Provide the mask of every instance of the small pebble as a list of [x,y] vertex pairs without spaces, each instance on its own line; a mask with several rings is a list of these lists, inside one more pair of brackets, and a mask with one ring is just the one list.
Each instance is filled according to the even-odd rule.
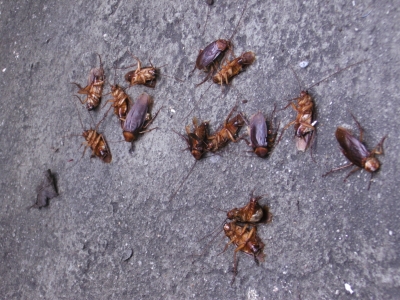
[[309,64],[309,62],[307,61],[303,61],[299,63],[299,66],[302,68],[306,68]]
[[133,255],[133,250],[131,249],[128,249],[124,250],[124,251],[122,255],[122,261],[128,261]]

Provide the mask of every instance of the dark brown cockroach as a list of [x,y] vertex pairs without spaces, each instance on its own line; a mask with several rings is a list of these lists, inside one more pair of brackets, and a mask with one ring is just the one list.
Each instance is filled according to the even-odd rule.
[[258,202],[263,196],[254,196],[252,192],[249,203],[243,207],[239,208],[234,208],[227,212],[227,218],[241,223],[250,223],[254,225],[261,223],[270,223],[272,220],[272,215],[269,210],[269,206],[261,206]]
[[81,94],[87,95],[86,99],[82,101],[78,96],[82,104],[86,103],[86,106],[89,111],[95,109],[99,104],[101,100],[103,89],[105,78],[104,71],[100,55],[98,55],[100,60],[100,68],[93,68],[90,73],[87,86],[85,87],[80,86],[78,83],[73,82],[72,84],[78,85],[79,89],[78,93]]
[[255,55],[253,52],[249,51],[244,53],[240,56],[232,60],[227,62],[221,69],[218,73],[213,76],[213,82],[221,85],[225,84],[227,85],[233,77],[237,75],[242,71],[244,67],[249,65],[253,63],[255,59]]
[[199,124],[198,120],[194,116],[193,121],[193,132],[188,124],[185,128],[187,137],[178,133],[186,142],[188,146],[188,149],[196,160],[200,160],[206,151],[207,147],[208,128],[209,124],[207,121],[204,121]]
[[157,73],[157,69],[153,66],[151,62],[150,63],[150,67],[146,67],[142,68],[141,63],[141,61],[136,57],[132,55],[132,56],[136,61],[137,59],[137,69],[129,72],[125,74],[125,79],[128,83],[129,81],[130,86],[139,85],[143,85],[147,87],[154,88],[156,85]]
[[45,207],[49,205],[49,200],[59,195],[58,194],[55,178],[50,169],[49,169],[44,172],[44,178],[40,185],[36,187],[37,198],[36,203],[29,207],[32,208],[36,208],[41,209],[39,208]]
[[233,113],[237,107],[235,106],[228,115],[224,122],[222,129],[207,138],[207,151],[215,152],[222,148],[230,141],[237,142],[237,135],[243,125],[245,124],[244,119],[241,113],[238,113],[235,117],[231,118]]
[[250,122],[248,125],[248,133],[250,137],[250,141],[244,138],[247,144],[252,148],[254,153],[259,157],[264,158],[268,156],[274,146],[277,134],[277,130],[274,130],[272,125],[274,116],[275,108],[271,117],[271,121],[267,122],[264,116],[261,112],[256,113],[250,118]]
[[[301,91],[299,97],[292,99],[296,101],[296,103],[290,102],[284,109],[290,106],[298,113],[295,120],[289,123],[283,128],[280,136],[278,140],[278,144],[281,139],[283,134],[290,126],[294,125],[296,142],[296,146],[299,151],[305,151],[312,146],[315,139],[316,131],[315,126],[317,122],[314,118],[314,104],[313,100],[311,96],[308,92],[308,90],[335,75],[343,71],[361,63],[367,61],[365,60],[352,64],[328,76],[316,83],[311,86],[306,90]],[[299,83],[299,80],[296,73],[292,70]]]
[[217,70],[220,63],[224,58],[228,49],[232,54],[233,50],[232,39],[237,30],[238,27],[248,4],[248,0],[247,0],[237,25],[229,40],[221,39],[216,40],[211,43],[204,48],[200,50],[196,60],[195,66],[192,72],[196,69],[207,72],[207,75],[203,81],[196,85],[197,86],[202,84],[212,77]]
[[154,129],[146,130],[147,126],[151,124],[158,115],[159,110],[152,119],[149,112],[149,107],[152,103],[151,97],[146,93],[142,93],[129,111],[124,124],[123,129],[123,134],[126,142],[132,142],[136,140],[140,134],[143,134],[150,131]]
[[114,97],[106,102],[111,102],[111,106],[112,108],[113,106],[115,115],[118,117],[121,123],[121,127],[123,128],[127,115],[128,112],[130,107],[131,101],[129,97],[125,92],[123,88],[117,84],[113,85],[111,85],[111,95]]
[[343,127],[338,127],[335,133],[336,138],[340,146],[342,152],[345,156],[350,162],[350,163],[344,166],[333,169],[323,175],[324,177],[331,173],[336,171],[341,170],[354,165],[356,167],[348,173],[344,180],[345,182],[349,176],[359,170],[364,169],[371,174],[370,180],[368,186],[368,190],[369,190],[374,172],[378,171],[380,167],[380,163],[376,157],[375,159],[375,155],[383,154],[383,144],[387,136],[386,134],[372,151],[368,151],[365,146],[362,142],[363,136],[363,130],[360,124],[356,119],[353,114],[351,114],[357,125],[359,129],[360,133],[359,139],[352,135],[350,131]]
[[264,261],[265,254],[262,252],[265,246],[257,234],[257,227],[255,226],[249,228],[248,224],[243,225],[245,226],[240,225],[233,221],[225,224],[223,228],[226,236],[230,239],[229,243],[225,246],[224,253],[230,244],[233,244],[237,246],[234,252],[234,275],[231,283],[233,283],[235,279],[237,272],[237,252],[241,251],[249,255],[253,256],[256,263]]

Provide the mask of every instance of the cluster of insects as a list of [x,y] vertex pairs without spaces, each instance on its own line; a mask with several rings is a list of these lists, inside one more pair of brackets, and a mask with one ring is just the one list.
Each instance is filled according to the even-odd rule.
[[[159,111],[152,117],[149,111],[153,103],[152,97],[146,93],[142,93],[133,104],[131,99],[127,93],[125,88],[117,84],[110,84],[110,93],[112,98],[106,101],[104,107],[107,103],[111,104],[109,109],[105,114],[103,119],[96,125],[94,129],[84,130],[82,134],[85,140],[85,147],[84,154],[88,146],[92,151],[92,157],[97,157],[105,163],[110,163],[112,159],[111,151],[103,135],[97,131],[102,120],[106,117],[109,110],[113,109],[121,125],[123,136],[125,141],[131,143],[133,148],[133,143],[141,135],[152,130],[147,128],[155,119]],[[77,83],[72,83],[79,87],[78,94],[83,94],[87,97],[83,100],[76,95],[82,104],[86,104],[87,111],[95,110],[100,104],[103,94],[103,90],[105,83],[105,78],[104,71],[100,55],[98,55],[100,60],[100,66],[91,70],[89,76],[87,86],[83,87]],[[142,67],[141,62],[138,58],[132,55],[137,62],[137,69],[125,73],[125,79],[128,83],[130,87],[137,85],[142,85],[152,88],[156,86],[158,71],[150,62],[150,66],[146,67]],[[81,121],[82,129],[83,125]]]
[[[311,156],[316,134],[315,103],[307,90],[302,90],[299,96],[290,100],[288,104],[278,111],[291,107],[296,114],[295,118],[283,127],[277,139],[279,129],[274,120],[277,113],[276,105],[268,119],[260,110],[247,119],[244,113],[238,110],[238,105],[234,106],[227,115],[219,130],[210,132],[210,121],[202,121],[193,116],[192,125],[186,125],[184,134],[175,131],[185,142],[187,147],[196,162],[181,184],[183,184],[198,161],[221,150],[230,142],[244,141],[255,155],[261,158],[267,158],[279,143],[286,130],[293,126],[297,150],[302,151],[310,150]],[[155,88],[160,71],[151,64],[143,68],[140,59],[132,55],[136,62],[136,69],[127,72],[124,77],[129,87],[125,88],[117,84],[110,84],[110,99],[106,100],[103,108],[110,103],[110,107],[94,128],[83,130],[81,135],[85,138],[83,156],[88,147],[92,152],[92,157],[96,157],[105,163],[110,163],[112,159],[111,151],[104,136],[98,130],[101,123],[112,108],[122,130],[122,135],[125,141],[133,144],[139,136],[156,128],[149,128],[159,113],[161,108],[151,117],[150,110],[153,104],[153,99],[149,94],[143,93],[133,102],[126,89],[138,85]],[[256,196],[252,193],[248,204],[240,208],[235,208],[227,212],[227,216],[223,226],[223,231],[229,240],[223,252],[232,244],[236,247],[234,251],[234,271],[233,282],[237,273],[237,253],[242,252],[252,256],[257,263],[264,261],[264,244],[257,231],[258,226],[273,221],[268,206],[261,206],[258,202],[263,196]],[[252,51],[243,52],[240,56],[235,56],[232,40],[236,32],[247,6],[247,0],[237,25],[230,39],[217,39],[198,52],[193,71],[197,69],[207,74],[196,87],[208,81],[223,86],[229,85],[234,78],[255,62],[256,56]],[[372,176],[381,166],[376,156],[383,153],[384,136],[375,148],[369,152],[363,143],[363,130],[353,114],[352,116],[360,131],[358,140],[347,128],[338,127],[335,134],[341,150],[350,163],[346,165],[332,170],[322,176],[326,176],[334,172],[352,166],[356,166],[346,177],[361,169],[371,173],[368,190],[372,180]],[[100,65],[90,70],[87,85],[83,87],[77,83],[73,82],[78,88],[77,93],[85,98],[75,95],[88,111],[96,110],[105,95],[106,78],[101,57],[98,53]],[[31,207],[40,208],[48,205],[48,200],[58,195],[54,177],[49,169],[45,174],[45,180],[37,187],[37,201]],[[315,84],[310,88],[338,73],[359,63],[356,63],[334,73]],[[239,134],[245,124],[248,128],[247,133]],[[214,1],[206,1],[210,6]],[[83,124],[79,117],[83,129]]]

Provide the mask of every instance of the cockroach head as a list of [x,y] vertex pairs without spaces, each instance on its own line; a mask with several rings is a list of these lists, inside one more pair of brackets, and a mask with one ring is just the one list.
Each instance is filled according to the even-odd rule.
[[126,73],[124,77],[127,82],[131,82],[131,81],[135,74],[135,71],[131,71],[127,73]]
[[137,135],[136,135],[133,133],[129,131],[123,131],[123,135],[125,139],[126,142],[132,142],[136,140],[137,139]]
[[262,158],[265,158],[267,156],[269,152],[267,147],[257,147],[254,151],[256,155]]
[[220,39],[216,41],[216,45],[219,50],[221,51],[225,51],[226,49],[230,49],[232,48],[232,44],[231,41],[222,39]]
[[247,52],[246,52],[242,54],[242,62],[244,65],[248,65],[252,64],[255,60],[255,54],[251,51]]
[[[227,218],[231,220],[235,218],[239,212],[239,209],[235,208],[227,212]],[[228,225],[229,224],[230,226],[230,223],[228,223],[224,225]],[[224,227],[225,229],[225,226]]]
[[192,150],[191,153],[196,160],[200,160],[201,159],[203,154],[204,154],[204,152],[197,150]]
[[380,166],[379,160],[374,157],[370,157],[369,159],[368,157],[365,163],[365,167],[363,168],[369,172],[374,172],[378,170]]
[[244,126],[245,123],[243,118],[241,114],[239,114],[235,116],[234,121],[234,125],[240,127]]

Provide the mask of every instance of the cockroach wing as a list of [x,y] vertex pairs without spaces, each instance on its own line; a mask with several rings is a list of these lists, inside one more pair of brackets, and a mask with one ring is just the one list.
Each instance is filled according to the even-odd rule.
[[196,67],[199,69],[203,69],[208,67],[218,56],[222,51],[219,49],[217,41],[214,41],[205,48],[198,56],[196,62]]
[[363,144],[346,129],[342,127],[338,127],[335,134],[337,140],[340,146],[343,153],[349,160],[351,162],[358,167],[363,168],[365,158],[367,158],[370,154],[369,152]]
[[266,121],[262,113],[258,111],[258,113],[252,116],[250,120],[250,140],[253,147],[263,147],[267,146],[267,128]]
[[146,116],[148,109],[149,95],[145,93],[143,93],[134,104],[128,114],[124,125],[123,131],[134,132],[142,128],[143,125],[145,121]]

